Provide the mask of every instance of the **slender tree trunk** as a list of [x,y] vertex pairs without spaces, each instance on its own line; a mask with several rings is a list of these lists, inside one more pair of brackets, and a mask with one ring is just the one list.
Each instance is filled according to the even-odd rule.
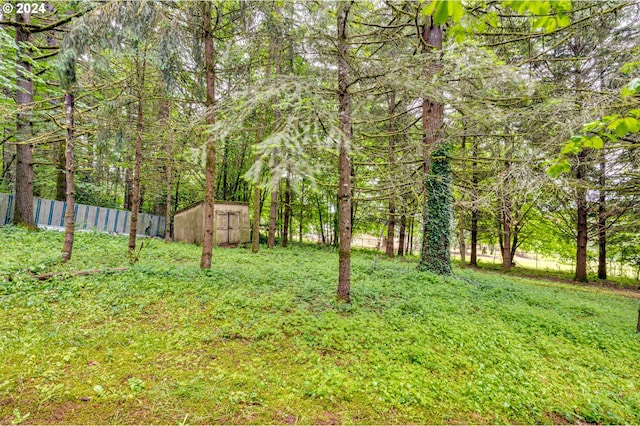
[[[278,201],[278,194],[280,187],[280,177],[277,177],[277,186],[271,189],[271,198],[267,244],[267,248],[275,248],[275,238],[277,223]],[[277,48],[276,43],[270,42],[269,49],[269,54],[270,60],[267,66],[267,74],[266,72],[267,79],[269,79],[271,68],[271,60],[275,60],[277,62],[275,51]],[[274,117],[277,124],[280,118],[280,111],[276,107],[274,110]]]
[[75,210],[74,161],[74,95],[70,88],[64,95],[64,102],[66,117],[66,168],[66,201],[65,224],[65,233],[62,254],[62,261],[66,262],[71,259],[74,239],[75,222],[74,218]]
[[585,282],[588,280],[587,273],[587,253],[588,231],[587,214],[588,216],[587,201],[587,193],[585,185],[586,167],[584,164],[586,154],[583,150],[577,157],[578,163],[576,167],[577,191],[577,240],[575,280]]
[[393,174],[392,172],[395,167],[395,127],[393,117],[395,109],[395,93],[393,90],[389,96],[388,102],[389,126],[389,166],[388,170],[390,178],[389,187],[390,187],[388,211],[389,215],[388,221],[386,255],[390,257],[394,256],[395,219],[395,196]]
[[402,214],[400,218],[399,237],[398,246],[398,250],[397,255],[401,257],[404,256],[405,243],[406,223],[406,215]]
[[334,247],[338,247],[339,245],[340,226],[339,222],[340,218],[339,204],[340,204],[339,196],[336,194],[336,209],[333,215],[333,229],[332,233],[333,237],[332,239],[332,243]]
[[501,238],[502,246],[502,256],[503,260],[502,265],[502,269],[506,271],[510,271],[512,262],[511,255],[511,206],[509,198],[507,194],[503,194],[502,203],[502,222],[501,220],[502,234]]
[[[31,78],[32,66],[29,57],[30,53],[24,45],[31,42],[31,33],[24,27],[16,27],[16,42],[18,46],[17,78],[16,102],[17,118],[16,136],[17,141],[16,150],[15,205],[13,223],[35,228],[33,209],[33,181],[34,177],[33,164],[33,145],[25,142],[31,137],[31,115],[30,111],[33,100],[34,84]],[[24,24],[30,24],[30,14],[23,13],[16,16],[16,22]]]
[[133,187],[132,172],[130,167],[125,168],[125,176],[124,199],[123,208],[130,211],[132,208],[132,199]]
[[[519,233],[520,229],[517,225],[513,225],[515,226],[512,226],[512,230],[511,235],[512,233],[511,254],[511,265],[514,266],[515,264],[515,259],[516,253],[518,246]],[[516,223],[517,221],[517,215],[516,217]]]
[[[458,237],[459,241],[460,261],[460,266],[463,270],[466,266],[466,249],[465,236],[464,234],[465,230],[464,211],[461,206],[459,209],[459,227],[458,231],[459,233]],[[466,141],[467,139],[467,127],[463,116],[463,131],[464,131],[461,142],[461,156],[463,160],[463,169],[467,169]]]
[[351,102],[349,90],[349,55],[348,32],[348,18],[351,2],[342,1],[339,6],[337,17],[338,55],[338,82],[339,116],[340,126],[343,134],[339,150],[339,174],[338,197],[339,228],[340,232],[339,245],[339,271],[337,297],[349,304],[350,298],[351,224],[351,175],[352,169],[351,160],[348,151],[352,135],[351,120]]
[[253,213],[252,236],[252,252],[256,254],[259,250],[259,242],[260,234],[259,236],[260,228],[260,214],[261,194],[260,187],[258,182],[254,182],[253,193]]
[[460,256],[461,257],[460,266],[463,270],[465,268],[466,264],[466,247],[464,233],[464,227],[462,219],[462,212],[460,213],[459,234]]
[[303,230],[304,208],[304,181],[303,179],[300,194],[300,204],[299,225],[299,242],[302,243],[303,239]]
[[388,211],[389,215],[387,232],[386,251],[386,255],[390,257],[394,257],[394,247],[395,225],[395,205],[394,201],[390,198],[389,203]]
[[477,160],[478,154],[477,137],[473,137],[473,146],[472,177],[473,197],[473,201],[471,215],[471,242],[470,265],[476,267],[477,267],[477,250],[478,228],[478,221],[479,217],[478,210],[478,173]]
[[[449,149],[443,138],[444,118],[444,105],[425,97],[422,104],[423,114],[423,165],[425,192],[425,202],[423,210],[423,235],[419,268],[446,275],[451,273],[450,250],[451,192],[450,184],[451,178],[451,168],[449,158]],[[422,40],[425,46],[425,51],[432,49],[441,50],[443,33],[441,26],[433,25],[429,17],[424,17],[429,21],[422,26]],[[433,74],[440,67],[435,64],[429,64],[428,74]]]
[[[53,161],[56,165],[56,177],[55,200],[61,201],[66,199],[67,184],[66,181],[66,143],[62,142],[56,142],[53,147]],[[54,49],[58,47],[58,41],[55,35],[53,31],[47,35],[47,46]],[[48,12],[54,14],[57,20],[57,12],[51,3],[46,3],[46,8]],[[52,106],[57,107],[59,104],[57,100],[52,101]]]
[[171,107],[172,105],[170,102],[168,112],[168,124],[167,135],[166,152],[167,156],[166,173],[166,206],[165,215],[166,219],[165,228],[165,242],[171,242],[171,199],[172,171],[172,152],[173,136],[174,134],[172,126],[172,111]]
[[411,217],[409,231],[409,246],[408,251],[410,255],[413,255],[413,249],[414,239],[413,241],[414,235],[414,225],[415,219],[413,215]]
[[599,185],[600,187],[598,205],[598,246],[599,250],[598,257],[598,278],[602,280],[607,280],[606,251],[606,218],[606,193],[604,189],[606,182],[606,159],[604,150],[602,150],[601,155],[599,179]]
[[[261,201],[260,178],[258,177],[253,183],[253,210],[252,233],[252,253],[259,253],[260,224],[261,209],[262,205]],[[264,123],[264,113],[261,122],[257,132],[257,144],[262,140],[262,130]],[[255,155],[255,160],[257,160],[259,156]]]
[[[259,175],[253,183],[253,213],[252,236],[252,253],[259,253],[260,225],[260,221],[262,204],[261,199],[260,179]],[[257,139],[256,143],[260,143],[263,138],[263,131],[265,123],[265,112],[263,108],[261,116],[260,123],[256,135]],[[255,162],[260,158],[256,153],[254,160]],[[269,73],[270,65],[267,65],[267,74]]]
[[[180,198],[179,198],[180,176],[180,169],[176,169],[176,177],[175,190],[173,202],[173,216],[175,216]],[[184,146],[183,144],[181,151],[183,154],[184,152]]]
[[[200,266],[204,269],[211,269],[213,246],[213,240],[215,223],[214,218],[214,212],[216,152],[215,141],[213,135],[209,132],[207,136],[206,149],[206,157],[205,174],[206,178],[205,189],[204,235],[203,242],[203,247]],[[202,7],[204,33],[206,84],[206,105],[207,109],[206,118],[207,125],[213,125],[215,122],[214,108],[215,102],[215,64],[213,40],[213,31],[211,23],[212,2],[205,1],[201,3]]]
[[322,207],[320,202],[320,198],[318,195],[316,198],[316,202],[318,210],[319,221],[321,236],[322,245],[326,243],[326,241],[324,229],[324,225],[322,215]]
[[275,241],[277,208],[277,199],[278,191],[274,189],[271,192],[271,196],[270,215],[268,236],[267,243],[268,248],[275,248]]
[[57,165],[56,170],[56,181],[55,200],[61,200],[65,199],[66,183],[66,148],[64,143],[59,143],[57,147],[57,157],[56,161]]
[[291,183],[289,173],[287,174],[285,185],[284,215],[283,226],[283,233],[282,246],[287,247],[289,243],[289,239],[291,214]]
[[[505,180],[502,185],[502,207],[501,211],[502,215],[502,260],[503,258],[502,269],[506,271],[510,271],[512,264],[511,248],[512,218],[512,203],[508,190],[510,178],[511,158],[513,151],[513,137],[511,137],[511,148],[509,147],[507,142],[505,142]],[[509,129],[507,128],[504,133],[509,133]]]
[[289,233],[288,231],[289,236],[288,238],[289,242],[293,242],[293,228],[294,230],[293,222],[294,216],[293,209],[293,205],[295,202],[295,193],[291,192],[290,199],[291,206],[289,210]]
[[135,251],[137,232],[138,218],[141,202],[141,182],[142,146],[142,134],[144,126],[143,116],[145,72],[146,64],[146,47],[143,51],[142,64],[138,55],[136,59],[136,64],[138,91],[137,114],[137,128],[135,155],[135,161],[133,181],[132,202],[129,241],[129,252]]
[[471,226],[471,245],[470,262],[469,262],[471,266],[477,266],[477,247],[478,225],[478,213],[477,209],[472,209]]
[[[3,180],[5,188],[10,188],[14,175],[12,171],[14,168],[14,163],[16,155],[15,152],[15,144],[9,142],[8,134],[9,134],[8,124],[6,122],[3,127],[3,138],[6,142],[2,146],[2,174],[0,177]],[[7,97],[11,96],[8,90],[3,90],[3,94]]]
[[222,173],[222,177],[221,182],[219,179],[219,184],[221,184],[222,190],[218,192],[219,196],[221,191],[222,200],[227,200],[228,192],[227,194],[228,187],[227,178],[228,180],[229,158],[229,147],[226,141],[224,143],[223,150]]

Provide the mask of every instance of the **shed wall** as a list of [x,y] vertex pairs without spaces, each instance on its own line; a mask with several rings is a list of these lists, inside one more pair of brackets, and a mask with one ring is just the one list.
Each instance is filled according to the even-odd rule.
[[[204,202],[193,207],[177,213],[174,217],[174,240],[182,242],[201,245],[203,241],[204,231]],[[226,223],[226,221],[218,217],[225,213],[238,214],[239,218],[240,243],[245,243],[250,241],[249,207],[247,204],[231,203],[216,203],[214,206],[214,218],[216,222],[214,225],[214,245],[218,245],[217,236]]]

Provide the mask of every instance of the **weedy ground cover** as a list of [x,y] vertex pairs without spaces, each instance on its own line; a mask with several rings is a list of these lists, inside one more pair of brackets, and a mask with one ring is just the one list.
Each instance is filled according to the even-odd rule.
[[[555,270],[551,268],[539,269],[518,265],[514,267],[508,272],[503,272],[501,264],[497,263],[487,262],[483,259],[478,262],[478,268],[485,270],[492,270],[506,275],[527,277],[535,279],[542,279],[558,281],[572,282],[575,275],[574,267],[570,270]],[[610,275],[607,280],[601,280],[597,278],[597,271],[589,271],[588,277],[589,279],[587,285],[592,285],[612,288],[636,290],[640,289],[640,283],[636,279],[625,276],[614,276]]]
[[310,247],[265,250],[255,255],[244,249],[215,249],[213,269],[202,272],[198,267],[200,248],[146,239],[140,262],[125,272],[101,273],[85,276],[58,276],[46,281],[33,280],[32,274],[127,266],[126,238],[90,233],[78,233],[72,261],[64,266],[58,262],[63,235],[55,232],[30,232],[11,227],[0,228],[0,423],[543,423],[582,422],[605,423],[640,423],[640,338],[635,332],[637,300],[600,291],[466,270],[445,278],[416,270],[414,262],[384,259],[375,253],[354,253],[351,306],[335,302],[337,252]]

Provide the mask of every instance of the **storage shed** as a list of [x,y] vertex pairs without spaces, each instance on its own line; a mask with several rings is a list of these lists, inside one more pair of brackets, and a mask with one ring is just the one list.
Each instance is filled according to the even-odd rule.
[[[216,201],[214,205],[214,229],[213,242],[214,246],[221,246],[234,245],[251,241],[250,240],[249,203],[221,201]],[[174,216],[174,241],[179,241],[194,244],[202,244],[204,235],[204,202],[200,202],[196,204],[176,212]]]

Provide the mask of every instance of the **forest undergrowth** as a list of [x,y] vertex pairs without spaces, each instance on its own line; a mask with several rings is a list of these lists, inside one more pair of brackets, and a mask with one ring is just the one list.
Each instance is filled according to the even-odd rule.
[[[335,299],[337,250],[311,247],[264,249],[254,255],[247,249],[214,249],[212,270],[199,270],[200,247],[146,238],[138,263],[129,266],[126,237],[78,232],[71,262],[59,263],[63,233],[30,231],[5,226],[0,233],[0,423],[411,423],[640,423],[640,335],[635,332],[638,304],[636,299],[563,284],[456,269],[450,278],[417,271],[415,262],[384,259],[381,255],[365,252],[353,253],[352,304],[339,303]],[[69,272],[98,269],[103,271],[81,276]],[[33,276],[51,274],[50,279],[38,280]]]

